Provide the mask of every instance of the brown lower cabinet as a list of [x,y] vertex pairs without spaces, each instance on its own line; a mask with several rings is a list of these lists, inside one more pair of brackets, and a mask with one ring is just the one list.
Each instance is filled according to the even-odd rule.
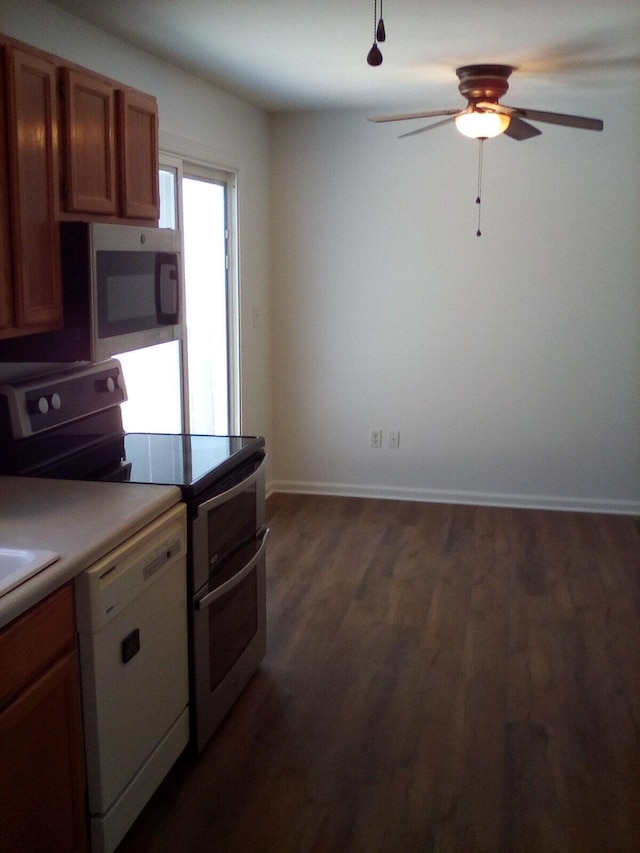
[[0,849],[5,853],[45,853],[68,853],[87,850],[87,825],[85,807],[85,786],[78,661],[76,651],[73,585],[67,584],[0,631]]
[[13,327],[13,288],[12,271],[10,254],[11,250],[9,208],[8,169],[3,167],[7,161],[5,102],[4,67],[0,59],[0,339]]

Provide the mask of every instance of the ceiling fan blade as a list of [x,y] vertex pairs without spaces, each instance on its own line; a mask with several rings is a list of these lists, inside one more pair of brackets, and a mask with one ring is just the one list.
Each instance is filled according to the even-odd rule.
[[524,121],[512,114],[509,126],[504,134],[509,137],[519,141],[525,140],[541,134],[541,131],[533,126]]
[[369,121],[378,123],[383,122],[388,122],[404,120],[411,120],[434,117],[445,116],[456,116],[461,111],[458,109],[452,109],[450,110],[442,110],[403,114],[369,118]]
[[476,103],[476,107],[510,115],[528,119],[534,121],[538,121],[576,128],[600,131],[603,129],[603,121],[598,119],[544,111],[534,110],[508,106],[490,102],[485,103]]
[[423,127],[416,130],[402,134],[397,138],[403,138],[411,136],[420,134],[427,131],[437,128],[455,121],[455,117],[461,113],[458,110],[455,114],[443,120]]
[[538,121],[576,128],[602,131],[604,125],[602,120],[598,119],[579,116],[517,108],[517,115],[534,121]]

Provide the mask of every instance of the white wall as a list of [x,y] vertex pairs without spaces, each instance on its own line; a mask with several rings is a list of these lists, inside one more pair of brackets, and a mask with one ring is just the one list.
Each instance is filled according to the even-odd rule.
[[[532,106],[603,117],[604,134],[545,126],[543,136],[519,144],[505,137],[486,144],[482,238],[475,238],[477,146],[448,127],[407,140],[397,141],[398,126],[368,124],[365,112],[331,112],[277,115],[270,120],[259,110],[110,37],[41,0],[5,0],[0,8],[1,31],[158,96],[162,141],[171,148],[189,148],[239,172],[240,202],[244,430],[266,434],[271,452],[272,487],[298,490],[640,512],[640,179],[637,154],[640,135],[638,85],[625,92],[566,89],[557,103],[536,96]],[[384,429],[384,448],[374,451],[367,446],[370,427]],[[386,449],[387,433],[394,428],[401,432],[400,450]],[[272,291],[267,284],[271,256]],[[253,327],[254,307],[261,321]]]
[[[638,162],[639,110],[637,94],[608,92],[593,99],[570,89],[561,102],[530,103],[540,108],[603,117],[606,131],[599,133],[544,126],[542,137],[519,143],[504,137],[485,143],[482,237],[475,237],[477,145],[448,126],[410,139],[396,139],[407,126],[369,124],[366,112],[332,112],[278,115],[272,118],[272,183],[276,445],[277,489],[638,512],[640,506],[640,194]],[[369,449],[369,428],[383,428],[383,449]],[[388,430],[401,431],[400,449],[387,449]]]
[[[43,0],[3,0],[0,10],[0,30],[6,34],[156,96],[159,103],[161,147],[209,161],[212,165],[238,171],[239,231],[242,249],[240,257],[242,405],[242,429],[248,434],[271,434],[270,378],[271,372],[269,331],[268,234],[265,225],[268,219],[269,165],[268,120],[263,111],[118,40],[111,37]],[[257,329],[253,325],[254,308],[262,320]]]

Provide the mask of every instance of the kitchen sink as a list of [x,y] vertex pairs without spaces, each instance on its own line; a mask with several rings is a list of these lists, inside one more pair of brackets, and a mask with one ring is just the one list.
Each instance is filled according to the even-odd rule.
[[52,551],[37,549],[25,549],[0,547],[0,596],[5,594],[57,560],[60,556]]

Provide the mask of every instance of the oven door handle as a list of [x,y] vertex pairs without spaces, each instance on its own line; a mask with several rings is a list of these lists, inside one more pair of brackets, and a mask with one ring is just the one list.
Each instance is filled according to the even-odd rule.
[[255,567],[262,555],[265,549],[270,530],[267,528],[263,532],[259,548],[250,561],[231,578],[212,591],[195,600],[194,607],[197,610],[203,610],[215,601],[223,596],[230,591],[245,579]]
[[265,468],[268,454],[265,454],[260,463],[251,474],[232,486],[226,491],[212,497],[203,503],[197,506],[197,517],[205,515],[212,509],[218,505],[231,499],[244,490],[253,482],[258,478]]

